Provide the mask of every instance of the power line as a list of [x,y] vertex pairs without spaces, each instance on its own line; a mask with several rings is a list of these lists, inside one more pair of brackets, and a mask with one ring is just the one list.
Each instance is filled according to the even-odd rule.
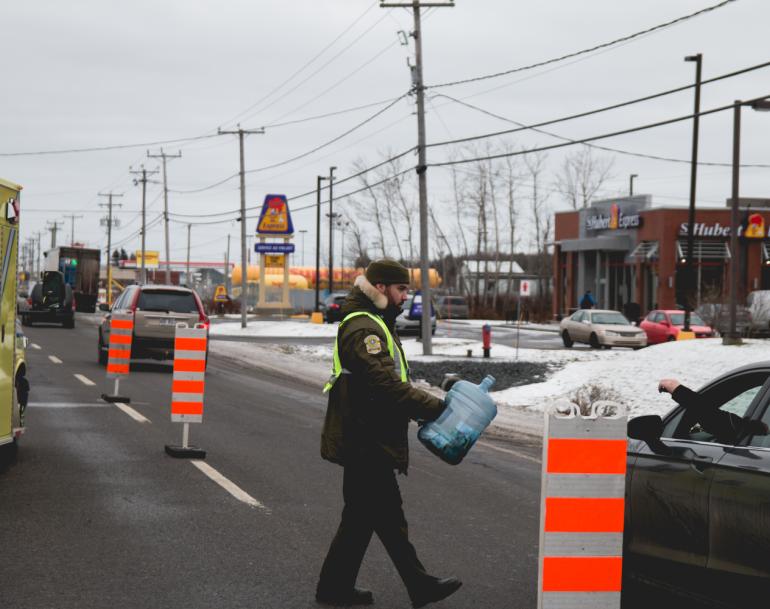
[[294,120],[281,123],[273,123],[264,125],[264,128],[268,128],[272,129],[282,127],[303,123],[348,113],[360,110],[382,105],[393,101],[398,98],[391,98],[389,99],[375,102],[341,110]]
[[[459,143],[506,134],[529,130],[568,142],[577,143],[574,139],[563,136],[537,128],[543,125],[548,125],[578,117],[600,112],[604,109],[531,125],[527,125],[491,112],[479,107],[443,94],[439,94],[433,97],[444,97],[462,105],[503,121],[518,125],[518,128],[490,134],[431,144],[428,147]],[[674,158],[629,151],[593,144],[584,144],[589,147],[608,152],[653,160],[690,164],[691,160]],[[732,167],[732,163],[723,163],[699,161],[698,166],[705,166]],[[768,168],[770,165],[764,164],[742,164],[741,168]]]
[[[230,119],[222,124],[228,124],[242,117],[250,112],[281,89],[316,61],[356,25],[375,7],[377,3],[371,5],[362,13],[341,33],[311,59],[280,84],[251,105],[245,110]],[[337,55],[304,80],[287,94],[293,91],[326,67],[354,44],[358,41],[359,37],[346,47]],[[279,100],[274,100],[271,104],[261,110],[262,112]],[[369,29],[364,34],[368,33]]]
[[541,67],[593,52],[625,42],[680,23],[723,7],[738,0],[723,0],[722,2],[681,17],[623,37],[588,48],[532,64],[515,68],[501,72],[428,86],[424,88],[429,89],[448,87],[496,78]]
[[[410,93],[405,93],[390,102],[390,103],[356,125],[337,136],[312,149],[294,157],[280,162],[246,171],[245,173],[250,174],[264,171],[286,165],[309,156],[329,146],[351,134],[377,118],[395,105],[401,100],[408,96]],[[240,175],[236,173],[213,184],[200,188],[188,190],[175,190],[169,189],[169,192],[173,192],[179,194],[190,194],[212,189],[227,182]]]
[[[437,94],[432,97],[442,97],[464,106],[474,109],[494,117],[521,126],[516,129],[505,130],[491,133],[434,143],[427,145],[430,147],[467,142],[492,137],[509,134],[528,129],[534,130],[536,128],[585,117],[655,99],[688,90],[694,87],[694,83],[682,86],[591,110],[570,115],[530,125],[523,125],[515,121],[500,116],[457,98],[444,94]],[[702,85],[709,84],[740,75],[759,69],[770,66],[770,61],[769,61],[702,81]]]
[[[597,140],[618,136],[676,123],[694,118],[693,114],[687,115],[608,133],[575,140],[570,140],[564,143],[545,146],[513,152],[502,153],[467,159],[463,159],[430,164],[430,166],[438,167],[505,158],[546,151],[578,144],[583,144]],[[731,104],[700,112],[699,117],[733,109],[736,104]],[[770,99],[770,94],[741,102],[746,105],[753,103]]]
[[97,147],[65,149],[60,149],[37,151],[9,152],[0,152],[0,157],[9,157],[32,156],[50,155],[78,153],[98,152],[151,146],[184,142],[207,139],[216,137],[216,134],[205,135],[167,140],[130,144],[112,145]]

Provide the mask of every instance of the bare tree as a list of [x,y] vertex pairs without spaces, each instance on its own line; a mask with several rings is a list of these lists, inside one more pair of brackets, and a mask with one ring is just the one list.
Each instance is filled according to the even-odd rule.
[[611,176],[614,159],[610,158],[595,157],[590,147],[585,146],[567,155],[564,159],[560,170],[555,179],[555,189],[565,197],[573,209],[586,208],[591,200]]

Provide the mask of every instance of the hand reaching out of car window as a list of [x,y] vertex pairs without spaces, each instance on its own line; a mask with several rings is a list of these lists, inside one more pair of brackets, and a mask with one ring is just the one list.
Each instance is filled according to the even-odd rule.
[[678,380],[674,379],[660,379],[658,386],[658,391],[662,393],[667,393],[672,394],[681,384]]

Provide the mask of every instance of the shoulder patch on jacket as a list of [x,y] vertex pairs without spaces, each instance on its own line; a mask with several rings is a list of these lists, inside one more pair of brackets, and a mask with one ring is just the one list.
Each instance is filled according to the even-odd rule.
[[372,334],[367,336],[364,340],[364,342],[367,353],[374,355],[380,353],[382,350],[382,345],[380,339],[377,335]]

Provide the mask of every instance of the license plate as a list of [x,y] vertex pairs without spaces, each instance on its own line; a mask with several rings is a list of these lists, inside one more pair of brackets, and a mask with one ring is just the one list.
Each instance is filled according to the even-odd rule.
[[159,321],[161,326],[173,326],[175,325],[177,320],[173,318],[161,318]]

